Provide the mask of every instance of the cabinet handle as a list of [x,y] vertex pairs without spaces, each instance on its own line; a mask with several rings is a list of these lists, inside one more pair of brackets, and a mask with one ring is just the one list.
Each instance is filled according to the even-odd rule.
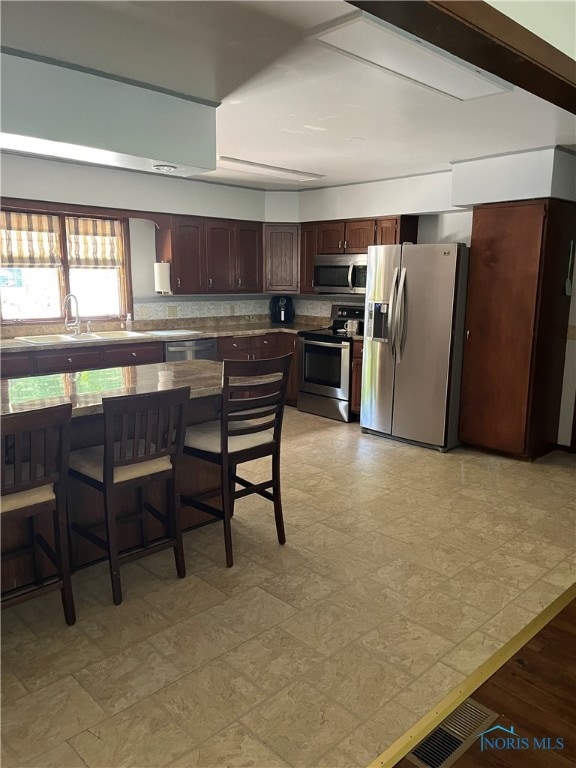
[[342,241],[338,241],[338,247],[339,249],[342,248]]
[[211,288],[213,283],[212,282],[212,278],[208,278],[208,287]]
[[470,331],[468,329],[466,332],[466,340],[469,340],[470,335]]
[[242,283],[242,280],[239,276],[238,281],[238,287],[241,287]]
[[73,361],[73,359],[71,358],[67,358],[67,362],[70,363],[74,362]]
[[236,348],[238,345],[235,343],[233,343],[232,346]]
[[348,244],[346,240],[344,242],[344,246],[343,246],[345,250],[348,246]]
[[268,344],[269,342],[266,340],[263,341],[264,344]]
[[131,352],[131,356],[133,357],[137,357],[137,353],[135,352]]
[[177,287],[180,288],[181,286],[181,279],[178,277],[176,281],[177,283]]

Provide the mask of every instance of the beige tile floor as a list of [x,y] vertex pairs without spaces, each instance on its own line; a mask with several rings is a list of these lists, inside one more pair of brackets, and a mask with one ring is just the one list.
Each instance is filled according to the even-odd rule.
[[462,448],[447,455],[362,434],[357,424],[346,425],[287,409],[283,449],[283,485],[288,545],[279,548],[268,503],[258,498],[240,501],[234,521],[235,568],[225,569],[221,526],[214,525],[186,534],[188,577],[178,581],[169,551],[123,567],[124,603],[112,605],[106,566],[97,566],[74,575],[78,620],[74,628],[65,626],[56,593],[3,612],[2,721],[4,766],[67,767],[220,768],[224,766],[362,768],[576,580],[576,456],[558,452],[531,465]]

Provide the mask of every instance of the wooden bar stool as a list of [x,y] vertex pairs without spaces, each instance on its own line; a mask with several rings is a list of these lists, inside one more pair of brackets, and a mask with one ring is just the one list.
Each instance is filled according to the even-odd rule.
[[[14,585],[2,584],[2,608],[33,598],[50,591],[60,589],[66,624],[73,625],[76,620],[70,573],[66,505],[66,490],[68,466],[71,403],[27,412],[7,415],[1,418],[1,523],[28,519],[30,528],[31,545],[2,552],[3,565],[8,567],[15,558],[31,557],[34,574],[34,584],[16,588],[17,577],[13,577]],[[50,544],[40,530],[43,517],[52,518],[54,545]],[[46,556],[56,571],[56,575],[42,576],[41,552]]]
[[[182,496],[182,502],[222,519],[224,524],[226,563],[229,568],[233,565],[231,522],[236,500],[255,493],[273,502],[278,541],[281,545],[286,542],[282,510],[280,482],[280,449],[284,404],[292,353],[281,357],[259,360],[224,360],[223,365],[221,419],[192,426],[186,432],[184,453],[219,465],[221,470],[221,492],[222,510],[204,502],[206,495],[195,497]],[[237,475],[238,464],[261,458],[271,456],[272,476],[269,481],[252,483]],[[236,485],[243,487],[236,491]]]
[[[84,527],[76,523],[71,524],[71,530],[105,551],[108,555],[114,604],[119,605],[122,601],[120,563],[132,561],[167,548],[173,547],[177,574],[182,579],[186,574],[176,476],[178,464],[182,455],[190,387],[184,387],[164,391],[131,396],[103,398],[104,426],[104,444],[70,452],[70,475],[103,494],[106,532],[108,538],[104,539],[91,530],[105,525]],[[128,489],[138,489],[138,517],[142,536],[141,546],[121,554],[118,550],[118,525],[134,518],[134,514],[120,516],[120,493]],[[166,480],[166,515],[162,513],[144,499],[143,489],[149,482]],[[152,541],[147,540],[144,516],[146,511],[165,526],[165,535]]]

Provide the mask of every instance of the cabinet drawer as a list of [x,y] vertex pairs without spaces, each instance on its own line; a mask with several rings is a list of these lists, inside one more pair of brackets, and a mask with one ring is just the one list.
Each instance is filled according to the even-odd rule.
[[249,359],[251,350],[250,337],[227,337],[218,340],[218,354],[219,360],[230,359]]
[[40,374],[43,373],[52,373],[74,371],[78,371],[100,367],[101,361],[100,350],[96,349],[86,349],[82,351],[36,352],[36,372]]
[[272,358],[280,355],[278,340],[278,334],[270,334],[263,336],[256,336],[252,338],[252,351],[254,359]]
[[33,356],[31,353],[16,353],[12,354],[7,354],[2,356],[0,369],[2,378],[16,377],[32,375],[34,371]]
[[110,347],[102,351],[102,363],[106,366],[129,366],[153,363],[162,362],[163,358],[162,344],[139,344],[137,345],[127,345]]

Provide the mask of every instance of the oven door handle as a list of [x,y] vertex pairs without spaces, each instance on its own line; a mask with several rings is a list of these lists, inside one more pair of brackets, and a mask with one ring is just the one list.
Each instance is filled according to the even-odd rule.
[[341,348],[349,344],[349,342],[345,341],[338,343],[323,342],[310,340],[302,339],[302,343],[311,346],[317,346],[335,348]]

